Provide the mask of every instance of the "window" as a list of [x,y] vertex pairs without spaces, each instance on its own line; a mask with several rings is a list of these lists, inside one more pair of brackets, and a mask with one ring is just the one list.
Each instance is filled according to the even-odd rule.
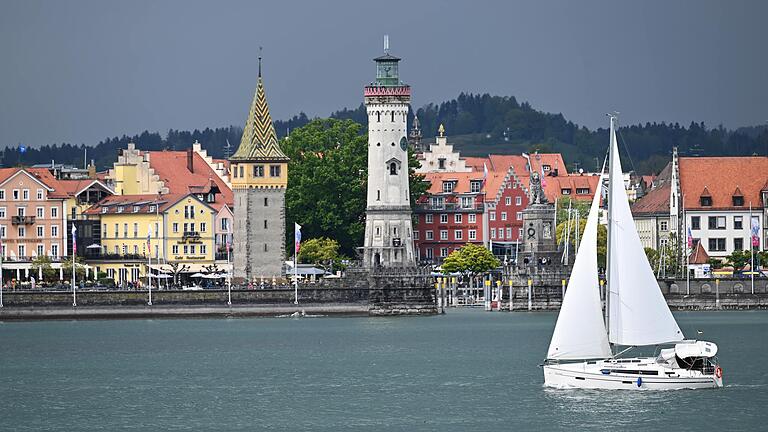
[[18,228],[18,237],[21,238],[25,237],[25,227],[21,226],[19,227]]
[[240,166],[239,169],[239,175],[242,179],[245,175],[244,170],[244,166]]
[[116,244],[114,247],[114,254],[117,255],[119,254],[119,248]]
[[741,216],[734,216],[733,221],[734,226],[732,227],[735,229],[743,229],[743,217]]
[[561,194],[564,195],[570,195],[571,193],[571,189],[569,188],[562,188],[561,190]]
[[172,252],[174,255],[178,255],[179,253],[179,249],[178,245],[172,245]]
[[52,244],[51,247],[51,256],[55,258],[57,258],[59,255],[59,245],[57,244]]
[[123,230],[124,238],[127,238],[128,236],[128,223],[124,223],[123,226]]
[[18,189],[14,189],[13,192],[13,200],[15,201],[19,200],[20,194]]
[[446,161],[445,158],[439,158],[438,161],[438,169],[444,169],[446,168],[445,161]]
[[470,182],[470,192],[473,193],[478,193],[481,191],[482,183],[483,182],[479,181],[474,180]]
[[523,213],[521,212],[516,212],[516,220],[520,221],[521,220],[523,219]]
[[6,238],[6,226],[4,225],[0,225],[0,238]]
[[43,191],[42,189],[37,189],[37,194],[36,198],[37,200],[41,200],[45,199],[42,197],[44,196]]
[[443,209],[445,201],[444,202],[444,197],[431,197],[430,200],[431,207],[434,209]]
[[189,252],[189,245],[183,245],[183,254],[187,255]]
[[267,252],[268,250],[268,245],[266,243],[262,246],[264,246],[263,248],[264,252]]
[[589,189],[587,188],[577,188],[576,190],[576,194],[579,195],[585,195],[589,194]]
[[711,238],[708,240],[709,246],[709,251],[725,251],[726,245],[725,247],[725,243],[726,243],[724,238]]
[[119,237],[119,224],[115,223],[114,226],[114,237],[117,238]]
[[491,228],[490,231],[490,235],[491,239],[497,238],[496,237],[496,228]]
[[511,197],[505,197],[505,205],[509,206],[510,204],[511,206]]
[[229,229],[229,219],[227,218],[223,218],[222,217],[220,227],[221,225],[221,230],[226,231],[230,230]]
[[443,181],[442,188],[443,192],[445,193],[449,193],[453,192],[455,184],[455,182],[453,181]]
[[448,248],[441,248],[440,251],[440,256],[443,257],[447,257],[448,255]]
[[441,214],[440,217],[440,222],[441,224],[445,224],[448,223],[448,215],[446,214]]
[[140,208],[138,205],[134,205],[132,208],[133,213],[138,213]]
[[233,178],[238,178],[238,170],[237,166],[233,166]]
[[108,207],[104,206],[106,207],[102,207],[101,210],[102,210],[101,212],[102,214],[106,214],[108,210]]
[[425,217],[425,223],[429,224],[433,223],[433,214],[426,214]]
[[268,229],[268,222],[269,221],[265,220],[263,221],[264,229]]
[[30,196],[29,189],[24,189],[23,192],[22,196],[24,201],[28,201]]
[[426,240],[433,240],[434,236],[433,235],[433,231],[429,230],[425,232]]
[[471,223],[476,223],[476,214],[473,213],[468,215],[468,222]]
[[268,205],[268,199],[266,196],[264,199],[264,207],[267,207]]
[[468,232],[468,236],[469,240],[476,240],[476,230],[469,230]]
[[156,206],[154,205],[150,205],[149,208],[149,212],[155,212],[156,210]]
[[59,226],[56,225],[52,225],[51,228],[51,237],[56,238],[58,237],[59,230]]
[[44,245],[37,245],[36,251],[36,255],[38,256],[42,256],[45,254],[44,249]]
[[117,206],[117,213],[122,213],[124,210],[124,206]]
[[501,215],[501,219],[502,221],[506,221],[507,219],[507,214],[506,212],[502,212]]
[[700,228],[700,217],[698,216],[692,216],[691,219],[691,229],[694,230],[699,230]]
[[184,208],[184,217],[187,218],[191,219],[195,218],[195,209],[194,205],[185,205]]
[[461,230],[455,230],[454,232],[454,236],[455,240],[463,240],[463,231]]
[[733,196],[732,198],[733,206],[744,206],[744,197],[742,196]]
[[191,245],[189,246],[190,254],[196,254],[196,247],[195,245]]
[[425,250],[426,254],[426,258],[428,259],[432,259],[433,257],[433,250],[430,248],[428,248]]
[[498,238],[503,240],[504,238],[504,228],[499,228],[498,231]]
[[37,207],[36,210],[36,214],[37,218],[44,218],[44,207]]
[[281,166],[279,165],[270,165],[270,176],[273,177],[280,177],[281,173]]
[[448,240],[448,231],[446,230],[441,230],[440,233],[440,240]]
[[523,235],[523,228],[519,228],[518,233],[518,238],[521,238]]
[[734,251],[737,251],[744,250],[744,239],[742,238],[735,238],[733,239]]
[[473,208],[474,202],[474,197],[462,197],[461,200],[461,207],[466,209],[470,209]]
[[200,245],[200,254],[206,255],[207,251],[206,245]]
[[133,245],[133,253],[134,255],[138,255],[139,251],[138,253],[138,245]]
[[660,221],[660,230],[663,231],[667,231],[668,229],[668,221]]
[[389,166],[389,174],[392,175],[397,175],[397,165],[395,162],[391,162]]
[[[201,222],[200,225],[200,230],[201,232],[205,232],[207,228],[207,226],[205,222]],[[265,219],[265,221],[265,228],[268,226],[266,226],[267,224]]]
[[179,229],[179,224],[175,222],[172,225],[172,232],[174,233],[178,233]]
[[44,226],[38,225],[36,229],[37,233],[37,237],[40,238],[44,237]]
[[419,231],[417,230],[414,231],[414,237],[413,235],[414,240],[419,240]]
[[6,217],[6,208],[4,207],[0,207],[0,217],[1,219],[5,219]]
[[463,221],[463,215],[459,213],[458,213],[454,215],[455,223],[462,223]]
[[254,165],[253,168],[253,177],[264,177],[264,166],[262,165]]
[[496,213],[494,212],[490,212],[489,216],[490,220],[491,221],[495,221],[496,219]]
[[5,200],[5,190],[3,189],[4,190],[0,190],[0,200]]
[[518,196],[516,197],[515,198],[515,205],[519,206],[522,205],[522,197]]
[[712,205],[712,200],[711,196],[704,196],[700,197],[700,205],[704,207],[711,207]]
[[18,247],[18,256],[21,257],[26,257],[26,245],[22,244],[19,244]]
[[55,219],[58,218],[58,207],[53,207],[49,210],[51,210],[51,218]]
[[708,228],[711,229],[725,229],[726,227],[726,217],[724,216],[712,216],[708,217]]
[[17,209],[17,213],[19,217],[23,217],[27,214],[25,212],[26,208],[24,207],[18,207]]
[[506,229],[506,235],[507,239],[512,239],[512,228],[508,227]]

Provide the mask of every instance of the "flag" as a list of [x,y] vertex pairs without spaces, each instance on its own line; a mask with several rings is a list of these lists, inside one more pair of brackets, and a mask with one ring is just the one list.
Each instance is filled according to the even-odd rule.
[[150,226],[148,231],[147,240],[147,249],[148,253],[151,253],[151,243],[152,227]]
[[73,223],[71,234],[72,234],[72,245],[73,255],[74,257],[77,253],[76,236],[76,227]]
[[295,223],[295,252],[297,255],[300,249],[301,235],[301,226],[297,223]]
[[693,240],[692,236],[691,229],[689,226],[687,229],[687,244],[688,248],[692,248],[693,244]]
[[760,245],[759,230],[759,218],[757,217],[752,217],[751,220],[751,226],[752,246],[755,247],[759,247]]
[[541,183],[542,187],[546,187],[546,176],[544,170],[543,165],[539,160],[540,164],[541,178]]
[[483,165],[483,170],[482,187],[484,188],[485,185],[487,181],[488,173],[489,172],[487,166],[485,162]]

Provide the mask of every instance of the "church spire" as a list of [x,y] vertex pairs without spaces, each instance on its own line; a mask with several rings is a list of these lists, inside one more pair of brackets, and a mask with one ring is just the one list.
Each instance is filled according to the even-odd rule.
[[272,121],[265,94],[261,70],[261,55],[259,55],[258,81],[256,90],[245,125],[240,145],[230,160],[235,161],[274,161],[289,160],[280,148]]

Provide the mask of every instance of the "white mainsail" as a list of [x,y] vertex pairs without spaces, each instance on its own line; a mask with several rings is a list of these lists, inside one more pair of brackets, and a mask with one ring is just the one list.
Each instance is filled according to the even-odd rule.
[[597,254],[598,220],[600,193],[603,177],[601,176],[591,206],[580,246],[577,253],[569,282],[558,317],[547,355],[547,359],[579,359],[608,358],[612,355],[601,311],[602,309],[599,288]]
[[610,230],[608,250],[609,256],[608,262],[609,268],[608,279],[609,295],[609,339],[611,343],[627,346],[653,345],[683,340],[684,337],[664,299],[640,241],[631,212],[623,181],[615,131],[614,117],[611,121],[610,140],[611,164],[609,174],[609,216]]

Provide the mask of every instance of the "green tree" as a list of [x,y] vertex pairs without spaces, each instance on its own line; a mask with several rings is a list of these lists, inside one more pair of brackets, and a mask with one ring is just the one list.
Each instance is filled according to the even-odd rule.
[[[42,280],[37,282],[52,282],[58,279],[58,272],[52,268],[50,258],[46,256],[37,256],[32,260],[31,267],[31,276],[36,277],[40,274],[42,274]],[[70,275],[71,273],[71,264],[70,266]]]
[[[607,230],[605,225],[598,225],[597,254],[598,252],[598,266],[604,269],[606,264],[607,244]],[[556,239],[558,244],[563,244],[565,236],[569,230],[566,229],[567,224],[567,219],[560,222],[556,228]],[[570,233],[569,242],[571,246],[571,254],[575,254],[577,252],[576,247],[576,223],[572,220],[570,224]],[[583,238],[583,233],[586,227],[586,216],[579,220],[578,235],[580,243]]]
[[487,248],[472,243],[468,243],[460,249],[454,251],[443,261],[442,270],[447,273],[459,272],[471,277],[491,270],[500,267],[500,262]]
[[735,271],[742,270],[745,266],[751,262],[751,255],[749,251],[741,250],[739,251],[734,251],[726,257],[726,263],[734,268]]
[[709,258],[708,263],[713,271],[719,269],[723,267],[723,263],[720,259],[714,258]]
[[335,240],[322,237],[320,238],[312,238],[302,243],[298,258],[300,263],[307,263],[319,266],[327,270],[333,267],[334,263],[339,261],[339,243]]
[[[76,281],[79,285],[79,283],[85,280],[85,261],[80,257],[76,257]],[[61,266],[63,270],[64,280],[71,280],[72,274],[72,265],[73,265],[71,257],[62,261]],[[90,273],[90,278],[93,279],[94,277],[93,273]]]
[[[365,213],[367,190],[367,136],[362,134],[363,126],[351,120],[317,119],[292,131],[287,138],[281,141],[282,150],[290,157],[288,183],[286,194],[286,243],[291,251],[293,246],[293,222],[300,223],[303,237],[317,238],[324,237],[337,240],[342,254],[352,256],[356,248],[362,245],[365,226]],[[423,176],[414,172],[417,162],[413,153],[409,151],[409,193],[413,203],[428,187]]]

